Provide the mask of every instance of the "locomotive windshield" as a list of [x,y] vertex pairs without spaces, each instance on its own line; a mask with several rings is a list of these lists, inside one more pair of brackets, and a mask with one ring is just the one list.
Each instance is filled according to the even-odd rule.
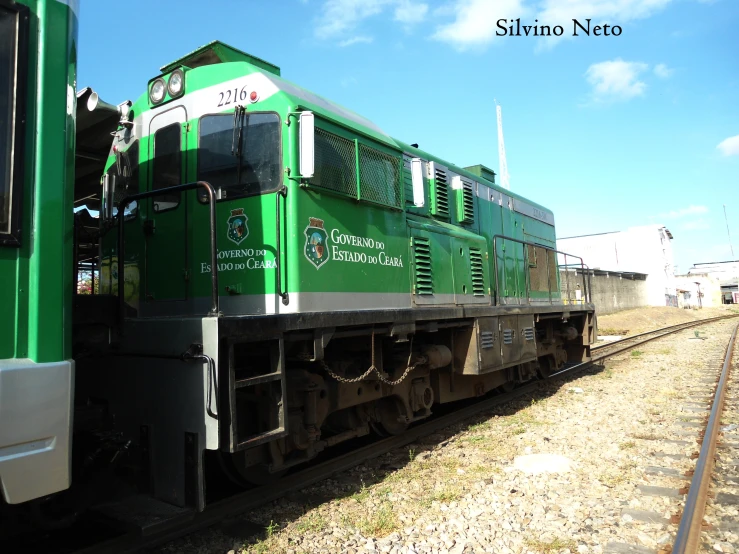
[[18,14],[0,6],[0,234],[10,234],[11,217],[12,185],[14,174],[14,152],[15,120],[16,66],[18,37],[17,32]]
[[276,191],[281,181],[280,136],[280,124],[278,115],[273,113],[246,113],[234,126],[234,116],[230,114],[208,115],[201,118],[199,128],[198,179],[210,182],[219,192],[219,199],[229,199]]

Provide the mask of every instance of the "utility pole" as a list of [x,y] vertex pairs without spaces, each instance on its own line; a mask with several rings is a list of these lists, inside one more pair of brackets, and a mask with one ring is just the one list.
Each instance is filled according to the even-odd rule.
[[500,185],[505,189],[510,190],[510,184],[504,144],[502,122],[502,113],[501,106],[496,102],[497,125],[498,135],[499,166],[500,178]]
[[723,208],[724,210],[725,220],[727,228],[727,233],[729,241],[730,251],[731,249],[731,254],[732,260],[734,257],[733,246],[732,246],[729,228],[728,221],[726,213],[726,207],[724,203]]

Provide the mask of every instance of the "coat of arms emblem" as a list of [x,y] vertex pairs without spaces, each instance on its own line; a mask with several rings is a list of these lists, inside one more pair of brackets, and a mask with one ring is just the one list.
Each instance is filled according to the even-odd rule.
[[228,225],[228,229],[227,236],[230,240],[238,245],[249,236],[249,231],[247,225],[248,218],[244,213],[243,207],[237,209],[231,210],[231,215],[227,221]]
[[311,217],[309,220],[309,224],[304,231],[306,238],[304,253],[306,257],[317,269],[329,260],[329,253],[327,241],[328,237],[324,225],[324,221],[320,219]]

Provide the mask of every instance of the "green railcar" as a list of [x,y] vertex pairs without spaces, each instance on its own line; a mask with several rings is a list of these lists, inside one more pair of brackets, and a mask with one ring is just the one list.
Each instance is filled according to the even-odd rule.
[[77,43],[77,2],[50,0],[0,1],[0,490],[0,501],[15,504],[68,488],[71,476],[71,446],[74,363],[72,358],[73,224],[73,204]]
[[[586,360],[597,329],[585,282],[561,294],[553,212],[495,184],[495,172],[481,165],[464,168],[387,135],[371,121],[283,79],[277,66],[215,41],[161,68],[135,101],[108,106],[89,88],[77,93],[77,157],[64,168],[75,170],[74,198],[88,207],[74,217],[73,244],[50,253],[68,264],[70,276],[85,266],[93,272],[92,294],[78,294],[72,282],[56,283],[65,302],[72,302],[74,320],[61,326],[71,339],[75,364],[75,453],[95,452],[95,468],[124,463],[140,494],[186,509],[204,509],[206,467],[216,466],[240,483],[265,482],[336,444],[371,432],[394,434],[431,415],[434,405],[477,396],[557,371],[566,361]],[[58,210],[71,216],[71,200]]]

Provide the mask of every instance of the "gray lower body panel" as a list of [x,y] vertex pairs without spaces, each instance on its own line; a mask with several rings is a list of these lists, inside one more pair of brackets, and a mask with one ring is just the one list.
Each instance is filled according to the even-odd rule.
[[13,504],[24,502],[66,489],[70,486],[71,472],[71,443],[74,384],[74,360],[50,363],[36,363],[28,359],[0,360],[0,489],[6,502]]

